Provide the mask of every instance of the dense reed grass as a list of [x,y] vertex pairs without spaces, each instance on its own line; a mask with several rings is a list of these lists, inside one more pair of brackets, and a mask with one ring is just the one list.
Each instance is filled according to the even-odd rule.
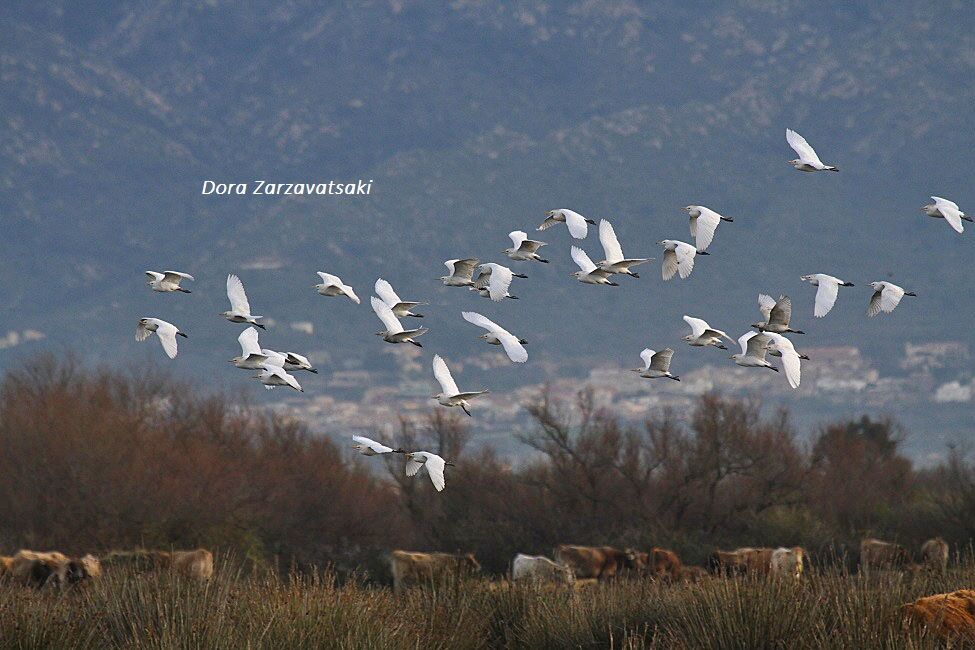
[[577,647],[646,648],[924,648],[944,646],[924,630],[905,628],[900,606],[918,597],[975,585],[975,566],[956,568],[942,576],[893,574],[868,577],[831,572],[807,576],[799,585],[783,580],[708,579],[694,585],[669,585],[634,579],[576,589],[513,586],[480,578],[442,590],[414,590],[398,598],[388,589],[353,580],[340,585],[329,575],[286,579],[248,576],[225,564],[207,585],[170,575],[105,574],[100,580],[59,592],[0,586],[0,643],[5,648],[308,648],[331,647],[401,648]]

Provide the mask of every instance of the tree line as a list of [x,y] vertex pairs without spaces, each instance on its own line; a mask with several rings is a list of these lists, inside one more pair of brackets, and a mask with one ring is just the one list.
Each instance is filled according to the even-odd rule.
[[673,548],[689,563],[701,562],[712,549],[742,546],[805,546],[815,557],[855,563],[858,540],[870,535],[916,547],[925,539],[940,534],[956,549],[966,548],[975,533],[975,466],[962,451],[950,448],[945,461],[932,468],[916,468],[901,449],[906,433],[893,420],[868,417],[831,423],[804,437],[795,430],[787,411],[766,412],[758,401],[711,393],[701,396],[689,415],[662,408],[636,425],[597,405],[590,390],[567,396],[544,392],[524,407],[533,424],[520,439],[530,453],[516,462],[474,442],[470,421],[441,409],[400,423],[392,446],[432,450],[457,464],[448,470],[446,491],[436,494],[428,481],[405,478],[400,455],[368,460],[314,432],[304,422],[175,379],[161,371],[121,371],[43,355],[7,372],[0,387],[0,551],[53,548],[76,554],[119,548],[206,548],[231,553],[255,566],[302,570],[327,567],[385,580],[385,554],[394,548],[475,552],[487,572],[503,573],[516,552],[547,554],[559,543]]

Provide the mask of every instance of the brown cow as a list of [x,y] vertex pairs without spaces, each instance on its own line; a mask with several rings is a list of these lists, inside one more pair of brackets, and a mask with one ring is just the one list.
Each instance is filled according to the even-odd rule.
[[187,577],[203,580],[211,578],[214,572],[214,563],[213,554],[208,550],[202,548],[188,551],[169,551],[138,549],[131,551],[111,551],[102,560],[108,566],[128,566],[139,572],[147,572],[169,570]]
[[871,538],[861,540],[860,549],[860,566],[862,571],[867,572],[873,569],[905,569],[912,563],[910,555],[905,548],[901,545]]
[[569,545],[559,545],[556,549],[554,555],[556,562],[571,568],[577,579],[590,579],[607,580],[621,575],[628,570],[641,571],[646,568],[646,560],[647,554],[634,551],[630,549],[623,551],[608,546],[598,547],[593,547]]
[[81,558],[71,558],[57,551],[39,552],[22,549],[13,556],[3,560],[4,573],[13,583],[38,588],[46,586],[58,587],[77,583],[90,578],[98,578],[101,574],[101,567],[99,561],[89,554]]
[[771,560],[775,549],[762,547],[758,548],[745,547],[737,549],[735,552],[741,556],[744,562],[746,575],[758,577],[766,576],[770,573],[771,567]]
[[903,607],[907,624],[923,625],[931,630],[939,637],[946,640],[959,640],[969,643],[975,642],[975,590],[962,589],[956,591],[921,598]]
[[949,548],[947,543],[940,537],[936,537],[928,540],[921,546],[922,564],[931,571],[942,572],[946,570],[949,557]]
[[708,577],[709,575],[708,571],[702,567],[690,565],[684,565],[681,569],[680,579],[684,582],[691,583],[696,583]]
[[422,586],[431,585],[436,586],[467,577],[480,571],[480,565],[472,553],[462,554],[428,553],[394,550],[390,557],[395,593],[399,594],[412,585]]
[[654,577],[664,581],[676,581],[682,577],[682,564],[678,555],[672,551],[654,546],[651,551],[651,561],[650,565]]
[[769,574],[772,554],[775,549],[767,548],[742,547],[730,552],[726,551],[716,550],[709,556],[708,567],[710,572],[723,575],[745,575],[761,577]]
[[717,549],[708,556],[706,565],[708,572],[712,574],[725,576],[742,575],[745,573],[745,567],[743,563],[743,559],[734,551],[725,551]]

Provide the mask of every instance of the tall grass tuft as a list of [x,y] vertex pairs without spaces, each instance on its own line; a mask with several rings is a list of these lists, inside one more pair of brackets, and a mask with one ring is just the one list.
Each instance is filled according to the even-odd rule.
[[943,574],[852,576],[837,570],[807,576],[798,584],[790,580],[707,579],[695,585],[667,585],[643,579],[577,587],[518,586],[478,579],[440,590],[412,590],[397,598],[391,591],[351,579],[339,584],[331,573],[285,579],[264,575],[247,575],[225,562],[210,582],[202,583],[166,573],[136,574],[124,569],[108,572],[99,580],[59,592],[0,586],[0,637],[4,648],[310,648],[333,647],[398,648],[591,647],[618,648],[936,648],[945,644],[923,630],[905,628],[900,606],[918,597],[975,585],[975,566],[960,567]]

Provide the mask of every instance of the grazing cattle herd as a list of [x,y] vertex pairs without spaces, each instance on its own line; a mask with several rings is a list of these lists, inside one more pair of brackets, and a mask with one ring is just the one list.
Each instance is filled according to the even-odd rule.
[[204,548],[188,551],[163,551],[139,549],[132,551],[112,551],[99,558],[89,554],[79,558],[67,556],[58,551],[40,552],[22,549],[12,556],[0,556],[0,581],[8,584],[38,588],[47,587],[61,587],[100,577],[103,571],[111,571],[113,567],[128,566],[138,571],[172,571],[184,576],[202,580],[208,579],[213,575],[214,566],[212,553]]
[[[696,582],[707,576],[747,576],[760,578],[769,576],[800,580],[809,565],[809,556],[802,547],[757,548],[745,547],[731,551],[715,550],[708,558],[706,567],[684,565],[675,551],[653,547],[649,553],[628,548],[622,550],[609,546],[593,547],[561,544],[554,549],[554,559],[518,553],[511,562],[509,575],[511,583],[524,583],[574,586],[627,578],[647,578],[664,582]],[[390,557],[395,592],[399,593],[411,586],[434,586],[479,572],[480,566],[473,554],[424,553],[397,550]],[[866,574],[873,570],[931,571],[942,572],[947,566],[949,551],[947,543],[939,537],[926,541],[921,547],[919,555],[920,563],[915,563],[907,549],[901,545],[874,539],[863,539],[860,548],[860,571]]]
[[[610,546],[593,547],[561,544],[554,549],[554,559],[518,553],[511,562],[509,576],[511,582],[570,586],[628,578],[647,578],[669,583],[698,581],[708,576],[784,577],[799,580],[810,565],[808,555],[802,547],[759,548],[745,547],[730,551],[716,550],[708,557],[706,567],[685,565],[674,551],[654,546],[648,553],[630,548],[621,550]],[[100,577],[103,572],[123,568],[136,573],[169,572],[200,580],[208,580],[214,573],[213,553],[205,549],[178,551],[136,549],[123,551],[111,551],[100,556],[70,557],[57,551],[43,552],[21,550],[12,556],[0,556],[0,582],[37,588],[66,586]],[[480,573],[481,567],[474,554],[432,553],[394,550],[389,557],[395,593],[401,593],[408,588],[442,584]],[[926,541],[920,548],[917,564],[905,546],[872,538],[862,540],[860,547],[860,571],[868,575],[872,571],[923,571],[943,572],[947,568],[949,549],[945,541],[938,537]]]

